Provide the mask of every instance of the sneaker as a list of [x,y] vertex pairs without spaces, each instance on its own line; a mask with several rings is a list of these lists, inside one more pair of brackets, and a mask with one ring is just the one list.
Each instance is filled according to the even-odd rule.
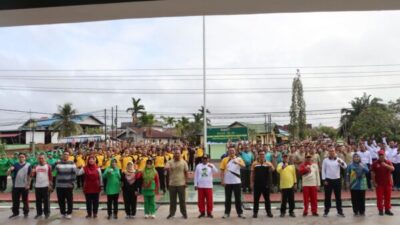
[[246,219],[246,216],[242,214],[239,214],[238,217],[244,219]]
[[48,214],[46,214],[45,217],[45,219],[48,219],[50,215]]
[[356,217],[359,215],[358,212],[355,212],[354,215]]
[[89,215],[85,215],[87,216],[84,218],[89,219],[93,216]]
[[360,213],[359,215],[363,217],[365,216],[365,213]]
[[28,214],[24,214],[24,218],[28,218]]
[[65,214],[61,214],[59,218],[61,219],[65,219],[66,215]]
[[113,218],[115,219],[119,219],[118,218],[117,214],[114,214]]
[[71,214],[68,214],[64,217],[67,219],[72,219],[72,218]]
[[36,215],[34,218],[34,219],[38,219],[42,217],[42,215]]
[[154,219],[157,217],[153,214],[154,215],[150,215],[151,218]]
[[294,213],[292,212],[293,213],[289,213],[289,216],[294,218],[295,217],[296,217]]
[[95,214],[94,213],[93,218],[97,218],[97,214]]
[[307,214],[309,213],[303,212],[303,217],[305,217],[309,215]]
[[170,219],[174,217],[174,216],[170,214],[170,215],[167,216],[167,219]]
[[386,210],[385,213],[386,215],[393,216],[394,215],[390,210]]
[[182,217],[184,218],[182,219],[188,219],[188,217],[185,213]]
[[273,216],[274,215],[270,212],[267,212],[267,217],[272,218]]
[[259,216],[257,214],[252,214],[254,215],[251,217],[256,218]]
[[126,215],[125,218],[126,219],[130,219],[132,217],[130,215]]
[[208,214],[207,217],[210,218],[214,218],[212,214]]
[[229,218],[231,216],[228,214],[224,214],[222,218],[225,219]]
[[107,218],[109,221],[111,219],[111,215],[108,215]]
[[201,213],[198,217],[199,219],[205,217],[205,213]]
[[9,215],[9,219],[13,218],[18,217],[18,214],[12,214],[10,217]]
[[328,213],[324,213],[323,216],[324,217],[328,217]]
[[[149,217],[150,216],[146,214],[145,217],[145,219],[148,219]],[[167,217],[167,219],[168,219],[168,218]]]
[[338,213],[337,216],[340,217],[344,218],[346,216],[342,213]]
[[319,214],[317,213],[312,213],[312,216],[317,217],[319,217]]
[[281,218],[285,217],[285,215],[286,214],[282,213],[280,215]]
[[383,210],[379,210],[379,216],[383,216],[384,215]]

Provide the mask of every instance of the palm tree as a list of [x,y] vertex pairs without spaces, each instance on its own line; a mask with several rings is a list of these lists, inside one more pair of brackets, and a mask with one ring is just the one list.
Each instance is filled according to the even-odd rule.
[[345,132],[350,129],[357,116],[361,114],[362,111],[370,107],[375,107],[386,108],[385,104],[379,103],[383,100],[379,98],[375,98],[375,97],[371,99],[371,95],[367,95],[365,92],[362,97],[358,97],[353,100],[350,102],[351,108],[345,108],[341,109],[341,113],[342,115],[340,120],[339,135],[343,136],[347,133]]
[[187,135],[188,130],[189,128],[190,122],[188,118],[183,116],[182,115],[181,119],[180,119],[176,122],[175,127],[177,129],[177,133],[181,138],[185,138]]
[[[200,114],[201,118],[204,118],[204,106],[201,106],[200,110],[199,108],[198,111]],[[211,125],[211,121],[207,116],[207,125]],[[210,114],[210,112],[207,108],[206,113],[209,114]]]
[[161,118],[163,121],[165,126],[170,127],[174,127],[176,123],[176,119],[173,117],[169,117],[169,116],[167,117],[161,116]]
[[142,116],[144,112],[145,114],[145,109],[144,105],[140,104],[141,99],[140,98],[136,99],[133,96],[132,99],[132,107],[126,109],[126,112],[131,112],[132,118],[132,125],[135,126],[138,124],[138,116],[140,113]]
[[154,114],[148,114],[145,112],[143,112],[141,116],[140,118],[139,116],[139,122],[140,126],[145,128],[146,130],[146,134],[147,136],[151,136],[151,130],[154,124],[157,122],[155,118]]
[[74,116],[76,116],[77,112],[76,110],[72,108],[72,104],[70,103],[65,103],[63,106],[59,105],[58,108],[58,113],[53,114],[53,118],[56,118],[60,120],[56,122],[52,125],[53,129],[58,131],[59,133],[59,138],[66,137],[77,134],[82,132],[82,129],[80,125],[76,123],[72,120]]

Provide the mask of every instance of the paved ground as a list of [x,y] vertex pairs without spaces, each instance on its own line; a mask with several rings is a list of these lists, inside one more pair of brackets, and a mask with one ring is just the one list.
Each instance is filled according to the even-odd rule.
[[301,217],[301,210],[296,210],[297,218],[279,218],[276,210],[273,211],[275,217],[271,219],[266,217],[262,212],[257,219],[250,218],[252,214],[249,210],[244,211],[247,219],[239,219],[232,211],[232,217],[228,219],[222,219],[223,211],[223,206],[216,206],[214,211],[215,219],[197,219],[197,207],[193,206],[188,206],[189,219],[185,220],[181,218],[181,214],[177,213],[176,217],[170,220],[164,219],[168,214],[168,206],[164,205],[159,208],[157,212],[157,218],[154,220],[144,219],[143,214],[143,210],[139,211],[136,218],[128,220],[124,218],[124,213],[120,211],[118,220],[105,220],[106,212],[101,210],[97,219],[85,219],[85,210],[80,210],[74,211],[72,220],[63,220],[59,219],[59,215],[57,210],[53,210],[51,217],[47,220],[41,219],[37,220],[33,219],[35,213],[33,211],[27,219],[20,217],[12,219],[7,219],[10,214],[10,210],[6,209],[0,209],[0,224],[26,225],[59,224],[99,225],[112,224],[126,225],[131,224],[144,224],[183,225],[194,225],[210,223],[217,225],[232,225],[241,224],[256,225],[270,223],[277,225],[285,225],[289,224],[304,225],[320,225],[341,224],[384,225],[398,224],[400,213],[400,207],[392,208],[396,216],[391,217],[387,216],[378,216],[375,207],[367,207],[366,217],[354,217],[349,209],[345,209],[346,218],[338,218],[333,210],[328,218],[318,217]]

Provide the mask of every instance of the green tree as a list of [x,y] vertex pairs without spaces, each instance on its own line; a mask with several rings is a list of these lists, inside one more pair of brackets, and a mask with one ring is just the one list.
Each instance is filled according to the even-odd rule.
[[297,74],[292,83],[292,101],[289,114],[290,114],[290,122],[289,126],[291,138],[292,140],[303,139],[306,137],[307,124],[306,121],[306,105],[303,94],[303,86],[301,80],[300,72],[301,71],[297,70]]
[[385,133],[390,135],[393,134],[390,128],[394,126],[393,125],[395,117],[393,111],[385,109],[381,107],[369,107],[361,112],[355,119],[352,124],[350,130],[353,135],[358,138],[363,136],[370,137],[374,136],[377,137],[381,137],[382,133]]
[[183,139],[185,139],[187,137],[190,126],[190,122],[188,118],[183,116],[176,122],[176,123],[175,127],[177,131],[178,136]]
[[350,102],[351,108],[344,108],[340,111],[342,115],[340,120],[339,135],[342,136],[346,136],[346,132],[351,128],[353,123],[362,112],[370,107],[377,107],[383,109],[387,107],[383,104],[379,102],[383,101],[379,98],[372,98],[371,100],[371,95],[367,95],[365,92],[362,97],[358,97],[353,100]]
[[163,124],[166,126],[170,128],[170,127],[174,127],[176,123],[176,119],[173,117],[166,116],[168,117],[166,117],[162,116],[161,119],[163,120]]
[[389,105],[388,103],[389,108],[395,112],[395,113],[399,114],[400,112],[400,98],[397,99],[397,100],[393,102],[394,101],[389,101]]
[[138,117],[144,113],[145,113],[145,109],[144,105],[140,104],[141,99],[140,98],[136,99],[133,96],[132,99],[132,107],[126,109],[126,112],[131,113],[132,119],[132,125],[135,126],[138,124]]
[[85,133],[89,135],[98,134],[104,134],[104,132],[102,128],[98,127],[92,127],[94,128],[89,127],[85,129]]
[[[204,114],[204,106],[201,106],[200,110],[199,108],[198,111],[199,112],[203,122]],[[211,121],[207,116],[207,125],[209,126],[211,125]],[[207,108],[206,113],[209,114],[210,114],[210,112]]]
[[151,132],[152,128],[157,121],[155,118],[154,114],[148,114],[145,112],[143,112],[139,118],[139,124],[140,126],[145,128],[146,130],[146,134],[147,136],[151,136],[152,133]]
[[65,104],[61,106],[60,104],[58,107],[58,113],[53,114],[53,118],[55,118],[60,119],[52,125],[52,129],[53,129],[59,132],[59,138],[67,137],[70,136],[82,133],[82,129],[80,125],[73,121],[73,117],[77,115],[77,110],[73,109],[72,104],[70,103],[65,103]]

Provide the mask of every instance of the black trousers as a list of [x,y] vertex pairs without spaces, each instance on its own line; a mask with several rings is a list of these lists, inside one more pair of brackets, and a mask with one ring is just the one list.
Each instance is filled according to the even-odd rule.
[[241,169],[241,175],[242,187],[244,193],[246,190],[251,191],[250,184],[250,171],[251,173],[250,167],[246,167],[246,168]]
[[367,174],[366,172],[367,183],[368,189],[371,189],[372,188],[371,181],[371,175],[370,166],[372,165],[368,164],[367,165],[367,166],[369,170]]
[[395,163],[393,164],[395,169],[392,174],[393,174],[393,186],[397,188],[400,188],[400,163]]
[[241,200],[241,184],[226,184],[225,187],[225,214],[230,214],[232,201],[232,193],[234,193],[235,201],[235,205],[236,211],[238,215],[243,214],[243,212]]
[[134,216],[136,215],[137,205],[137,197],[134,190],[123,190],[123,196],[125,211],[127,216]]
[[333,191],[335,195],[336,207],[338,213],[342,213],[343,212],[342,210],[341,191],[341,179],[326,179],[325,181],[329,182],[328,183],[328,185],[325,185],[325,199],[324,201],[325,209],[324,211],[326,214],[330,212],[329,211],[331,207],[331,199],[332,191]]
[[353,212],[356,214],[364,214],[365,212],[365,190],[351,190],[351,197]]
[[111,214],[117,215],[118,213],[118,202],[119,194],[115,194],[111,195],[107,195],[107,209],[108,215],[113,215]]
[[42,188],[35,188],[36,206],[37,215],[42,215],[43,213],[46,215],[50,215],[50,208],[49,189],[48,187],[44,187]]
[[72,214],[73,208],[73,188],[62,188],[58,187],[56,190],[57,192],[57,196],[60,209],[60,213],[63,215],[68,215]]
[[7,187],[7,176],[0,176],[0,191],[5,191]]
[[86,201],[86,205],[87,215],[91,216],[93,215],[97,215],[99,206],[99,193],[92,193],[88,194],[85,194]]
[[194,163],[194,159],[192,158],[190,158],[188,162],[188,166],[190,171],[194,171],[195,170]]
[[15,188],[15,186],[12,190],[12,203],[13,201],[12,211],[13,215],[19,215],[20,198],[22,198],[23,206],[23,211],[24,215],[28,215],[29,211],[29,207],[28,196],[29,190],[27,190],[24,188]]
[[286,212],[287,206],[287,202],[289,205],[289,213],[293,213],[295,208],[295,205],[294,192],[293,188],[290,188],[286,189],[281,189],[282,199],[280,210],[282,214],[285,214]]
[[76,177],[77,181],[77,188],[80,188],[84,186],[84,175],[80,175]]
[[266,187],[260,187],[254,186],[253,195],[254,200],[253,207],[253,213],[256,214],[258,213],[259,207],[259,201],[262,194],[265,202],[265,209],[267,213],[270,213],[271,211],[270,191],[270,189]]
[[166,185],[165,172],[164,167],[157,167],[156,170],[158,174],[160,185],[160,190],[163,190],[161,191],[166,192]]

